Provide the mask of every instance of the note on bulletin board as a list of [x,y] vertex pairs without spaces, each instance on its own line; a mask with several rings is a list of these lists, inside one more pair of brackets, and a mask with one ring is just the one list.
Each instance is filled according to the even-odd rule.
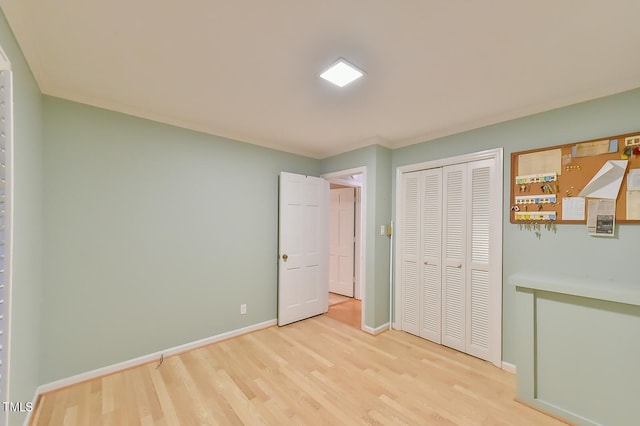
[[573,150],[573,157],[583,157],[600,155],[614,152],[618,151],[618,139],[613,139],[611,140],[608,139],[604,140],[580,143],[574,145]]
[[585,220],[585,197],[563,197],[562,200],[562,217],[566,220]]
[[527,154],[523,154],[518,157],[518,170],[517,175],[521,176],[526,175],[532,175],[550,173],[562,174],[562,153],[561,149],[540,151]]
[[627,178],[627,190],[633,191],[637,191],[640,190],[640,169],[630,169]]
[[631,169],[627,176],[626,210],[626,217],[630,220],[640,220],[640,169]]
[[578,195],[584,197],[610,199],[614,200],[618,198],[618,194],[624,177],[628,162],[627,160],[608,160]]
[[615,200],[605,199],[589,199],[587,206],[587,230],[590,235],[601,236],[614,236],[615,224],[615,215],[616,205]]
[[640,220],[640,191],[636,190],[634,191],[627,191],[626,208],[626,218],[629,220]]

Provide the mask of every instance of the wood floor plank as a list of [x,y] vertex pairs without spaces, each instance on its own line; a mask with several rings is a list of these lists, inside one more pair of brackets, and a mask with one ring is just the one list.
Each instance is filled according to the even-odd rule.
[[273,327],[166,358],[162,364],[151,363],[42,395],[32,418],[32,425],[145,425],[306,425],[343,424],[366,425],[564,425],[560,421],[515,402],[515,377],[483,361],[403,332],[389,331],[375,337],[324,315],[282,327]]

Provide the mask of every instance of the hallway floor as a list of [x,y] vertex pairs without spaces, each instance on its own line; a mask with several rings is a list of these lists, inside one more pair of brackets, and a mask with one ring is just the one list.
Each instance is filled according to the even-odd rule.
[[325,315],[350,326],[360,329],[361,327],[361,301],[356,299],[330,293],[329,298],[329,310]]

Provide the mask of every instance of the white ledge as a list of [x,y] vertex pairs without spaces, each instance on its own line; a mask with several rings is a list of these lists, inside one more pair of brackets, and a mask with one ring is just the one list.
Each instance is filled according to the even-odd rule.
[[562,274],[550,273],[520,272],[509,276],[509,282],[517,288],[524,288],[551,292],[601,300],[640,306],[640,281],[636,283],[586,277],[580,277]]

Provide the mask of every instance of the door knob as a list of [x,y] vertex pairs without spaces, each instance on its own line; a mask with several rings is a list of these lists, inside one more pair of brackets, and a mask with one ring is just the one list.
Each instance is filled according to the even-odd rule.
[[282,257],[284,261],[287,261],[288,257],[288,256],[287,254],[283,254]]

